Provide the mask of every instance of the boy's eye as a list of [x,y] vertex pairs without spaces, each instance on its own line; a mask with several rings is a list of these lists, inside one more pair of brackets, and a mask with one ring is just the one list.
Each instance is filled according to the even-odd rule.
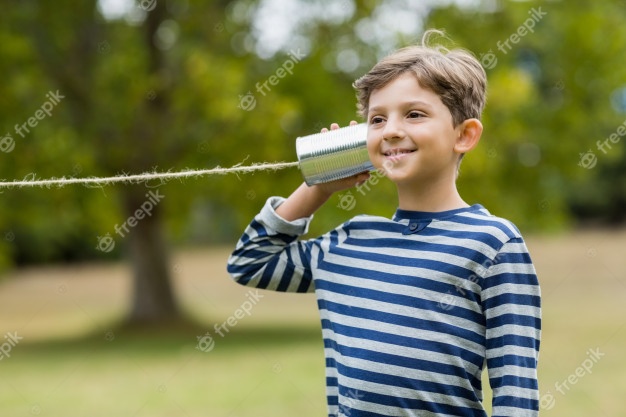
[[423,117],[425,116],[421,113],[416,111],[410,111],[408,115],[409,118],[418,118]]
[[375,116],[370,119],[370,124],[377,124],[382,122],[385,120],[381,117],[379,116]]

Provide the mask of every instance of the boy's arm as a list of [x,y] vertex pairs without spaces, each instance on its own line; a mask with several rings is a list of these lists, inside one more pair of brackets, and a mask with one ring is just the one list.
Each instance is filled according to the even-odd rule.
[[279,291],[298,292],[309,292],[313,291],[310,263],[314,246],[314,241],[302,242],[298,241],[298,237],[306,232],[311,218],[303,218],[292,221],[288,221],[280,217],[274,210],[286,200],[279,197],[273,197],[268,200],[260,212],[246,229],[228,260],[227,270],[238,284],[259,288]]
[[354,186],[369,179],[369,173],[361,173],[361,174],[343,179],[324,184],[320,184],[313,186],[308,186],[304,183],[289,196],[276,210],[276,214],[287,221],[291,221],[312,216],[330,197],[336,191],[340,191]]
[[[312,216],[330,197],[334,192],[352,187],[358,183],[367,180],[370,174],[366,172],[348,178],[309,187],[304,183],[286,199],[276,197],[270,198],[264,207],[244,232],[228,262],[227,270],[239,284],[280,291],[301,292],[309,292],[313,290],[311,268],[311,258],[316,255],[316,245],[320,240],[298,241],[298,237],[305,234]],[[330,129],[338,129],[339,125],[333,124]]]
[[540,290],[535,270],[522,238],[514,238],[507,242],[502,248],[485,276],[481,296],[486,322],[486,357],[490,384],[493,392],[492,417],[537,417],[539,408],[539,397],[537,375],[537,368],[541,331],[541,313]]

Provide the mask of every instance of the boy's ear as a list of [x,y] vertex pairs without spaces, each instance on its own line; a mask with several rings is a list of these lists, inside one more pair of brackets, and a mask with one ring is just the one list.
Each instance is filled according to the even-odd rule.
[[482,123],[478,119],[472,118],[464,121],[457,127],[459,136],[456,141],[454,148],[455,152],[462,154],[470,151],[478,145],[483,129]]

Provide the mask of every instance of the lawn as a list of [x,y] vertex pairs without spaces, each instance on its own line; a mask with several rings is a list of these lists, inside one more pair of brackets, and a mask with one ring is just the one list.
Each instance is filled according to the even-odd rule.
[[[31,268],[11,272],[0,284],[0,346],[15,334],[19,338],[0,362],[0,416],[44,416],[55,417],[102,416],[155,417],[159,416],[208,417],[245,416],[326,416],[322,349],[315,300],[311,295],[260,293],[254,298],[249,289],[233,284],[225,273],[224,265],[229,249],[202,249],[178,251],[173,260],[176,293],[182,307],[199,325],[164,327],[160,331],[120,330],[115,324],[129,308],[129,267],[123,263]],[[550,237],[532,236],[527,239],[542,284],[544,321],[540,369],[543,417],[626,416],[626,356],[623,352],[626,341],[626,231],[588,231]],[[255,301],[248,315],[235,315],[247,299]],[[215,325],[222,325],[222,337],[215,330]],[[208,331],[212,339],[201,339]]]

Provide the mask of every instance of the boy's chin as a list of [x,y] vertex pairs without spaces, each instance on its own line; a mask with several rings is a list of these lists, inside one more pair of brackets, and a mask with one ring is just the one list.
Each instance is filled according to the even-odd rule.
[[372,162],[373,166],[379,171],[384,172],[385,174],[389,173],[395,168],[399,165],[399,161],[394,161],[390,159],[382,158],[378,158],[377,160]]

